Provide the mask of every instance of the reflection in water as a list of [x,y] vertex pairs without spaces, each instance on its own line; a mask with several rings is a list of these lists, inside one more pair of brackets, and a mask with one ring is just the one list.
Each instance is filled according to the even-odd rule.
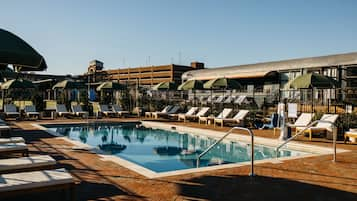
[[[82,142],[98,148],[107,154],[117,155],[125,159],[143,166],[154,171],[159,172],[196,167],[197,158],[200,153],[217,140],[204,136],[197,136],[189,134],[182,134],[158,129],[142,128],[136,128],[134,124],[129,125],[123,124],[104,124],[90,125],[81,126],[64,126],[60,128],[51,128],[55,131],[74,140],[78,140]],[[214,147],[201,158],[199,167],[231,163],[250,161],[251,152],[251,145],[239,142],[223,141]],[[271,158],[275,157],[275,149],[256,145],[254,150],[255,154],[254,156],[256,160]],[[280,156],[295,156],[303,153],[298,152],[293,152],[281,149]]]

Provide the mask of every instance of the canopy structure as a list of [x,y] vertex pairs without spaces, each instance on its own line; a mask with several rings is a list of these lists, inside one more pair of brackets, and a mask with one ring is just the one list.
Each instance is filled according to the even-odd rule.
[[68,80],[63,80],[63,81],[56,83],[52,88],[53,90],[58,89],[77,89],[84,88],[86,87],[84,83],[80,82],[76,82]]
[[206,89],[237,89],[241,88],[241,84],[236,81],[231,79],[223,78],[215,78],[217,79],[213,79],[206,82],[203,86]]
[[12,33],[2,29],[0,29],[0,65],[5,66],[12,64],[16,71],[42,71],[47,69],[46,63],[43,57],[34,49],[30,45],[20,38]]
[[113,90],[122,90],[126,88],[122,85],[122,84],[114,82],[108,81],[106,82],[104,82],[99,85],[96,89],[97,91],[106,90],[104,89]]
[[199,80],[189,80],[185,82],[180,85],[179,84],[178,90],[198,90],[203,89],[203,82]]
[[175,90],[176,88],[176,84],[173,82],[167,81],[165,82],[161,82],[158,84],[152,87],[153,90]]
[[326,88],[324,89],[333,88],[335,85],[336,87],[336,82],[330,78],[323,75],[318,74],[314,73],[309,73],[307,74],[301,75],[297,77],[290,83],[290,87],[292,88],[299,89],[320,88],[321,89]]
[[24,89],[35,88],[35,86],[31,81],[19,79],[12,79],[14,80],[10,80],[2,84],[1,87],[2,90],[15,89]]

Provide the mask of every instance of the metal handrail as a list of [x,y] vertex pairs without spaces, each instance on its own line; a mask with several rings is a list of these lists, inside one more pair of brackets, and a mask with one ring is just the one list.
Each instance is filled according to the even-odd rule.
[[298,136],[302,134],[307,130],[313,126],[314,125],[318,123],[328,123],[332,125],[333,139],[333,154],[334,152],[333,159],[334,163],[336,160],[336,142],[337,134],[338,133],[334,132],[334,128],[336,128],[336,126],[334,122],[323,120],[316,120],[308,125],[302,130],[279,145],[275,148],[276,152],[276,157],[280,156],[279,155],[279,152],[280,148],[281,148],[288,143],[294,139]]
[[219,143],[226,137],[234,131],[232,130],[237,130],[237,129],[241,130],[245,130],[250,134],[251,138],[251,170],[249,176],[255,176],[254,171],[254,135],[251,129],[243,127],[232,127],[227,133],[214,143],[211,145],[197,157],[196,163],[197,167],[199,167],[199,163],[201,158],[209,151],[215,146]]

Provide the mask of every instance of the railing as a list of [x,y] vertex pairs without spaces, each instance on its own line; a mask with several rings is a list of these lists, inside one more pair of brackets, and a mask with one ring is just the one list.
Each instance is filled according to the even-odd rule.
[[317,120],[311,123],[306,127],[302,130],[293,136],[288,139],[284,142],[276,147],[276,157],[279,157],[279,152],[280,148],[281,148],[288,143],[294,139],[298,136],[304,133],[305,133],[305,131],[312,127],[314,125],[318,123],[328,123],[332,125],[333,139],[333,160],[335,163],[336,159],[336,143],[337,133],[336,133],[334,128],[336,127],[334,123],[334,122],[323,120]]
[[197,167],[199,167],[200,161],[201,158],[209,151],[215,146],[219,143],[226,137],[234,131],[232,130],[244,130],[248,132],[250,134],[251,138],[251,167],[249,176],[255,176],[254,171],[254,135],[251,129],[243,127],[232,127],[227,133],[214,143],[211,145],[197,157],[196,163]]

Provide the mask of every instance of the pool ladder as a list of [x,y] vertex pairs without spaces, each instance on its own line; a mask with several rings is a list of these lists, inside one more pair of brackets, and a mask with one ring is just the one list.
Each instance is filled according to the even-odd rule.
[[299,132],[282,143],[275,148],[276,150],[276,156],[278,159],[280,151],[279,150],[285,145],[294,139],[298,136],[302,134],[308,129],[314,126],[315,124],[320,123],[328,123],[332,125],[333,139],[333,160],[335,163],[336,159],[336,145],[337,131],[335,130],[336,126],[334,122],[323,120],[317,120],[313,122],[309,124],[309,125]]
[[251,138],[251,165],[250,172],[249,176],[255,176],[254,171],[254,135],[251,129],[243,127],[232,127],[227,133],[214,143],[211,145],[197,157],[196,164],[197,167],[199,167],[200,161],[201,158],[209,151],[215,146],[219,143],[226,137],[230,134],[235,130],[244,130],[248,132],[250,134]]

